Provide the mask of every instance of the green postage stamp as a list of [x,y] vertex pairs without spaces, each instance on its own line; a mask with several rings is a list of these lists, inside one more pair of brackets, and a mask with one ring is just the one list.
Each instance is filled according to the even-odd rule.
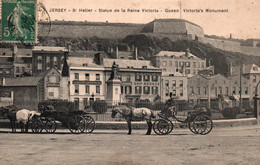
[[36,20],[36,10],[37,0],[1,0],[2,1],[1,26],[2,29],[1,34],[1,42],[18,42],[31,43],[35,43],[36,41],[37,36],[36,25],[37,27]]

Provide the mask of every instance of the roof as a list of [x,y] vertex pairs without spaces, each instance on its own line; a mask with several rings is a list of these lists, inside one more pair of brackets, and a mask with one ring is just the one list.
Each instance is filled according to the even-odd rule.
[[0,56],[3,57],[8,56],[12,57],[13,52],[12,49],[8,48],[0,48]]
[[67,61],[69,66],[76,67],[82,67],[83,65],[89,67],[99,67],[97,68],[103,67],[94,63],[94,58],[92,57],[93,58],[89,57],[85,58],[75,57],[71,58],[71,56]]
[[[243,65],[243,74],[254,74],[252,73],[260,74],[260,67],[255,64],[246,64],[248,65]],[[232,75],[236,75],[240,74],[240,70],[241,66],[235,66],[237,67],[233,67],[232,71]]]
[[17,56],[20,57],[32,57],[32,49],[17,49]]
[[151,65],[151,62],[147,60],[139,60],[123,59],[112,59],[104,58],[104,67],[112,67],[114,61],[119,67],[120,68],[138,68],[142,69],[144,67],[142,66],[147,66],[147,69],[160,69],[158,68],[157,68]]
[[44,71],[46,72],[42,72],[36,76],[43,77],[44,77],[48,74],[53,70],[55,70],[59,75],[60,73],[54,66],[53,68],[49,68],[51,69]]
[[69,57],[94,57],[95,54],[100,53],[106,55],[104,51],[99,51],[91,50],[87,50],[85,51],[73,51],[69,52]]
[[38,82],[43,78],[41,77],[18,77],[14,78],[5,78],[5,85],[3,86],[37,86]]
[[33,51],[49,51],[60,52],[58,51],[68,52],[68,49],[64,47],[57,47],[43,46],[34,46],[32,50]]
[[[166,51],[160,51],[159,53],[154,56],[159,57],[175,57],[173,56],[181,58],[179,57],[183,57],[188,58],[186,56],[186,52],[180,52]],[[201,59],[191,53],[189,53],[189,57],[194,57],[192,58],[197,59],[204,60],[202,59]]]
[[182,19],[156,19],[152,22],[186,22],[199,27],[202,28],[202,27],[192,22]]

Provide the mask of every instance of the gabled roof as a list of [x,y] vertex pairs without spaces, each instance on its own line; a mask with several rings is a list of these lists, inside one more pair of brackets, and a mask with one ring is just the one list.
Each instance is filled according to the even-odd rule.
[[3,86],[13,86],[11,87],[20,86],[37,86],[38,82],[43,78],[41,77],[16,77],[14,78],[5,78],[5,85]]
[[[254,74],[252,73],[260,74],[260,67],[255,64],[245,64],[247,65],[243,65],[243,74]],[[232,75],[238,75],[240,74],[240,70],[241,66],[235,66],[237,67],[233,67],[232,70]]]
[[104,66],[101,66],[94,63],[94,58],[89,58],[91,57],[86,58],[74,57],[73,58],[69,58],[67,61],[69,66],[72,67],[81,67],[85,66],[90,67],[95,67],[99,68]]
[[[174,57],[181,58],[181,57],[183,58],[187,58],[186,53],[187,52],[180,52],[166,51],[160,51],[159,53],[154,56],[159,57]],[[202,59],[201,59],[194,55],[190,53],[189,54],[189,58],[197,59],[204,60]]]

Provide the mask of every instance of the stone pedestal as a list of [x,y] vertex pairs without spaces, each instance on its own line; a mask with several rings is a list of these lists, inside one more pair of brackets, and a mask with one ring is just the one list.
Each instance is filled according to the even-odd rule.
[[121,81],[118,79],[111,79],[113,80],[109,80],[105,83],[107,83],[107,90],[106,97],[106,101],[108,105],[117,105],[121,100]]

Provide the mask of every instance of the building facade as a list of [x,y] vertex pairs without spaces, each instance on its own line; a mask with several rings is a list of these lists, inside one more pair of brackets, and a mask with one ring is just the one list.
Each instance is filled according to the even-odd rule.
[[188,81],[187,77],[179,73],[174,73],[176,74],[163,75],[162,78],[162,96],[161,94],[162,101],[165,101],[171,98],[175,98],[179,100],[187,100],[188,98],[188,88],[187,90]]
[[206,60],[201,59],[197,57],[189,52],[189,49],[187,49],[186,52],[180,52],[162,51],[160,52],[153,57],[152,61],[155,67],[160,67],[158,68],[162,69],[162,73],[164,76],[164,74],[168,75],[170,74],[174,74],[177,72],[181,73],[185,76],[194,75],[198,73],[200,71],[206,68]]

